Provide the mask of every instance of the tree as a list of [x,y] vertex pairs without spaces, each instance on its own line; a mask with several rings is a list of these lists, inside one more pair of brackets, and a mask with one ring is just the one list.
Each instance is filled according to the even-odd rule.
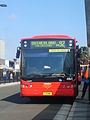
[[80,64],[88,64],[88,47],[81,47],[80,50]]

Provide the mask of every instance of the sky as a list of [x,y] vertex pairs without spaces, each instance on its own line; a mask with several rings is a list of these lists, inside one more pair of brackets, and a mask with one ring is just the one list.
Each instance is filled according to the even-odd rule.
[[11,60],[12,60],[15,58],[16,54],[16,49],[20,44],[20,42],[21,38],[26,37],[31,37],[36,35],[59,34],[63,34],[68,35],[77,39],[77,44],[81,46],[85,46],[87,45],[86,28],[85,8],[84,4],[84,0],[0,0],[0,4],[2,3],[7,4],[7,7],[5,8],[0,7],[0,39],[4,40],[6,49],[5,50],[5,58]]

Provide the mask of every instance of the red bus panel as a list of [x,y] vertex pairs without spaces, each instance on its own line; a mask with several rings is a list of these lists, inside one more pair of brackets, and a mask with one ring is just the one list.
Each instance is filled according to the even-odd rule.
[[70,82],[69,83],[67,82],[28,82],[21,80],[21,96],[76,96],[76,91],[75,93],[76,89],[75,91],[76,88],[76,85]]

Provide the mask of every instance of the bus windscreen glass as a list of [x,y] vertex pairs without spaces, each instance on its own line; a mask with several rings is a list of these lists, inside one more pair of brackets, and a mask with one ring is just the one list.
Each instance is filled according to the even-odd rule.
[[[42,44],[40,40],[39,42],[37,41],[32,41],[28,40],[26,41],[27,42],[23,41],[22,48],[22,67],[20,68],[22,68],[21,72],[22,70],[21,76],[24,78],[31,78],[36,75],[38,77],[43,75],[58,74],[67,73],[68,75],[73,74],[75,74],[75,49],[72,48],[74,44],[73,41],[73,39],[71,43],[68,42],[72,40],[67,40],[67,42],[65,42],[65,40],[61,42],[57,40],[58,41],[53,40],[52,42],[52,39],[50,44],[48,40],[47,43],[43,43],[44,42],[46,41],[42,41],[42,42]],[[72,44],[72,45],[69,44],[73,43]],[[29,42],[29,46],[28,44]],[[43,49],[44,48],[46,49]]]

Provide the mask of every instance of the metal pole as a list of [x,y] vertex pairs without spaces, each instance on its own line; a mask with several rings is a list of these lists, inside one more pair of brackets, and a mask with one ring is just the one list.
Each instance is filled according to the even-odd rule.
[[88,55],[90,61],[90,47],[88,47]]

